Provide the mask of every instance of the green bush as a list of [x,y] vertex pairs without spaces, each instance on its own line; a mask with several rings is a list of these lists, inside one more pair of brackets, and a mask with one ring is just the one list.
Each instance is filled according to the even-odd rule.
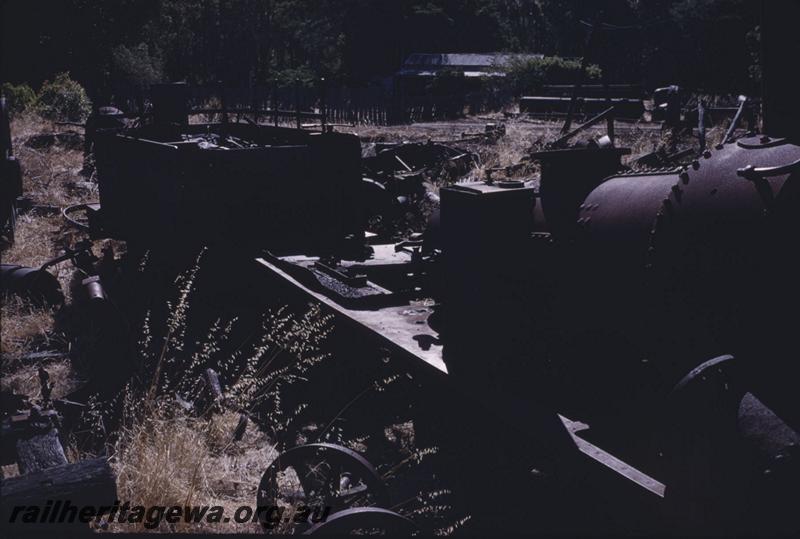
[[54,79],[46,81],[41,87],[37,102],[37,109],[43,117],[54,120],[79,122],[85,120],[91,111],[91,103],[85,90],[78,82],[70,78],[69,73],[64,72],[56,75]]
[[[505,68],[506,75],[503,82],[512,91],[518,95],[525,93],[537,93],[543,84],[574,84],[580,81],[581,60],[567,59],[555,56],[549,57],[512,60]],[[594,64],[589,64],[586,70],[586,83],[599,80],[601,76],[601,68]]]
[[313,88],[319,78],[310,67],[304,65],[296,68],[286,68],[273,72],[271,78],[278,87],[283,88],[294,88],[298,83],[300,87],[307,88]]
[[4,83],[2,86],[2,94],[6,97],[7,101],[8,110],[11,115],[20,114],[32,108],[36,102],[36,95],[34,91],[28,84],[24,83],[18,85],[14,85],[10,83]]

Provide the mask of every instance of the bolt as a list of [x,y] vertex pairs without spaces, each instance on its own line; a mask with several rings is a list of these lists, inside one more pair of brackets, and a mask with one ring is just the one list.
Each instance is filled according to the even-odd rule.
[[797,460],[800,456],[800,447],[795,442],[791,442],[784,448],[785,454],[787,458]]
[[700,168],[700,164],[698,160],[693,160],[691,164],[692,168],[695,170],[699,169]]
[[[689,182],[689,174],[686,172],[681,172],[679,176],[683,184],[688,184]],[[675,190],[679,187],[677,185],[673,187],[673,190]]]
[[711,152],[708,150],[707,150],[703,152],[703,157],[707,159],[711,157]]

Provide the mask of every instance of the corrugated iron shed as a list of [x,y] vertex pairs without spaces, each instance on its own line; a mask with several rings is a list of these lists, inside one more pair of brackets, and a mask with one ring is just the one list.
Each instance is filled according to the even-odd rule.
[[494,76],[504,76],[503,68],[514,59],[524,60],[543,57],[543,54],[525,53],[505,53],[494,52],[490,53],[416,53],[410,54],[401,67],[397,74],[398,76],[413,77],[432,77],[446,69],[460,71],[467,77]]

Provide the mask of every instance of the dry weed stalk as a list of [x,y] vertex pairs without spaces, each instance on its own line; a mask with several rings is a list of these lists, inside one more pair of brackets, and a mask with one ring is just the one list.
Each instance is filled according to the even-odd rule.
[[[293,412],[285,412],[280,405],[281,385],[302,380],[309,369],[324,359],[318,348],[330,329],[329,318],[322,316],[316,307],[297,317],[282,309],[264,316],[261,337],[251,351],[240,348],[227,357],[223,354],[237,319],[215,321],[203,342],[186,343],[193,289],[203,252],[191,269],[176,280],[178,298],[170,303],[165,338],[155,338],[149,313],[144,322],[139,344],[146,369],[128,384],[119,398],[123,419],[114,447],[114,465],[118,474],[120,499],[147,506],[221,505],[229,515],[240,505],[253,505],[260,476],[276,454],[273,444],[264,433],[251,424],[240,441],[234,441],[232,434],[239,419],[238,409],[246,413],[268,407],[269,422],[283,429]],[[178,405],[175,396],[202,403],[200,378],[208,366],[218,370],[226,385],[227,411],[211,414],[204,410],[189,411]],[[162,524],[158,528],[163,531],[262,531],[258,523],[212,526],[202,523]],[[141,526],[114,523],[113,528],[128,531]],[[117,404],[106,403],[106,414]]]

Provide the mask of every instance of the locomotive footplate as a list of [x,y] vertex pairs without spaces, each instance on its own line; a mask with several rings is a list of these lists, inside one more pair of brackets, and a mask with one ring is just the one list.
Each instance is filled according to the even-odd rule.
[[[322,274],[334,280],[329,274],[313,267],[319,262],[319,258],[302,256],[280,257],[266,255],[256,261],[307,296],[334,313],[338,318],[355,323],[367,329],[379,339],[382,344],[403,356],[419,360],[441,373],[448,373],[442,357],[442,347],[438,334],[426,323],[433,310],[433,303],[425,300],[411,301],[403,294],[396,294],[367,279],[362,287],[354,287],[330,286],[328,280],[318,276]],[[385,271],[392,265],[389,260],[373,259],[373,266]],[[342,290],[349,292],[354,289],[366,294],[359,298],[342,296]],[[389,256],[394,260],[401,261],[400,265],[407,265],[402,256]],[[351,268],[358,263],[349,261]],[[356,267],[365,267],[363,262]],[[377,253],[387,251],[381,248]]]

